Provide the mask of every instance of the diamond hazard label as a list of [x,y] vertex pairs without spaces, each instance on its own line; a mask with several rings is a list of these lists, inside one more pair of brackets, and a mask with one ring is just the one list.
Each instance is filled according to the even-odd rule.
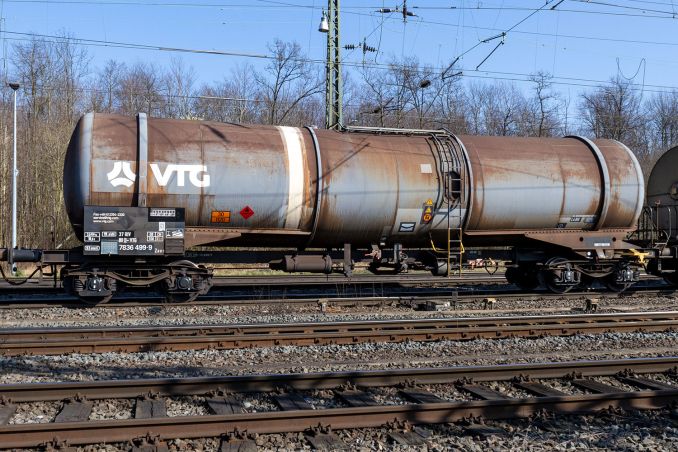
[[253,216],[255,212],[248,206],[246,206],[239,212],[242,217],[247,220],[248,219]]
[[424,203],[421,222],[425,224],[429,223],[432,219],[433,217],[432,200],[429,200],[425,203]]

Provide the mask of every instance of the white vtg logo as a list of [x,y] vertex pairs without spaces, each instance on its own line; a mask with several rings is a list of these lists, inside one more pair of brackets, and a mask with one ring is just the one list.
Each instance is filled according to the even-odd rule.
[[[175,172],[177,177],[176,181],[178,187],[184,187],[186,183],[186,175],[188,172],[188,179],[191,184],[196,187],[206,187],[210,186],[210,176],[205,165],[177,164],[168,164],[163,172],[158,164],[152,163],[150,166],[153,174],[158,185],[162,187],[167,186]],[[107,178],[114,187],[122,185],[129,187],[134,183],[136,176],[132,170],[130,162],[115,162],[112,170],[107,174]]]
[[[114,163],[113,169],[108,173],[107,172],[107,177],[111,184],[115,187],[122,185],[129,187],[135,182],[136,176],[132,170],[129,162],[121,162],[119,161]],[[121,172],[125,176],[121,178]]]
[[185,176],[188,172],[190,183],[196,187],[208,187],[210,184],[210,178],[209,174],[204,174],[200,179],[200,173],[207,173],[207,167],[203,165],[171,164],[168,164],[164,172],[161,171],[158,164],[153,163],[149,165],[159,186],[166,186],[169,182],[173,173],[177,173],[177,186],[181,187],[185,186]]

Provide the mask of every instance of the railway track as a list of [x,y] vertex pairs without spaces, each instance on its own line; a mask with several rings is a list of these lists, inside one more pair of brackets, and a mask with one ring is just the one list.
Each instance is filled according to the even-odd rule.
[[[557,298],[582,299],[591,297],[604,298],[619,298],[637,296],[676,296],[677,289],[658,280],[649,279],[638,285],[621,293],[605,291],[597,289],[556,294],[544,290],[526,291],[496,282],[489,286],[469,285],[465,286],[432,288],[369,286],[336,287],[323,291],[313,291],[308,289],[288,290],[278,293],[267,292],[249,293],[216,290],[192,302],[178,305],[214,306],[218,305],[233,306],[289,304],[300,305],[310,305],[322,303],[340,306],[375,306],[391,304],[416,307],[429,301],[449,302],[452,309],[460,305],[481,301],[486,298],[516,299],[531,300]],[[92,308],[73,297],[63,294],[43,293],[30,293],[18,294],[0,293],[0,309],[41,309],[53,307],[82,308]],[[150,307],[169,306],[159,295],[148,293],[128,293],[107,303],[95,306],[99,309],[129,307]]]
[[[544,290],[526,292],[508,284],[503,275],[470,272],[461,276],[446,278],[417,273],[398,275],[359,275],[348,278],[336,275],[258,276],[216,277],[211,292],[189,304],[206,305],[233,305],[291,303],[301,304],[314,303],[321,299],[330,301],[335,304],[349,304],[374,305],[405,300],[417,301],[425,297],[439,297],[451,300],[476,299],[481,296],[526,297],[552,296],[575,297],[606,292],[601,289],[554,295]],[[0,281],[0,309],[15,309],[19,308],[38,309],[55,306],[68,307],[90,307],[76,297],[66,294],[61,287],[51,287],[52,281],[30,280],[26,285],[12,286]],[[96,306],[97,308],[131,306],[153,306],[168,305],[162,294],[147,290],[134,290],[129,288],[127,292],[121,292],[112,301]],[[659,278],[643,274],[640,283],[624,293],[629,294],[640,292],[663,294],[672,294],[676,290]],[[618,296],[611,293],[603,296]]]
[[56,328],[0,329],[0,354],[5,356],[28,355],[53,355],[69,353],[133,352],[247,348],[292,345],[299,346],[337,344],[347,345],[368,342],[386,342],[491,339],[512,337],[535,338],[543,336],[566,336],[607,332],[630,332],[634,331],[655,332],[678,329],[678,311],[613,314],[592,314],[504,317],[456,318],[405,320],[235,325],[220,326],[206,325],[197,326],[97,328]]
[[[422,444],[429,431],[408,426],[453,422],[481,417],[485,419],[509,419],[533,416],[544,411],[557,413],[582,414],[613,409],[636,410],[665,408],[678,401],[678,357],[657,358],[425,369],[337,372],[330,373],[101,381],[89,382],[0,385],[0,443],[4,447],[34,447],[54,443],[54,439],[73,445],[107,442],[125,442],[149,436],[158,451],[165,439],[215,437],[230,434],[222,439],[222,450],[245,450],[256,447],[248,435],[288,432],[306,432],[306,438],[313,446],[322,443],[333,448],[348,448],[331,430],[389,426],[391,433],[410,444]],[[10,424],[19,403],[48,402],[60,403],[59,413],[50,423]],[[94,403],[98,400],[134,399],[134,419],[88,421]],[[189,397],[211,414],[196,416],[166,417],[166,400],[178,396]],[[255,412],[243,402],[250,397],[266,398],[276,408]],[[378,388],[392,388],[389,392]]]

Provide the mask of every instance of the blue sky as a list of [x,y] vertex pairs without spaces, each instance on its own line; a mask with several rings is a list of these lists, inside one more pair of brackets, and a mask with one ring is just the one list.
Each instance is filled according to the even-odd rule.
[[[507,34],[503,43],[480,68],[475,69],[502,39],[496,39],[479,45],[459,60],[467,80],[489,77],[523,80],[529,74],[540,70],[554,74],[560,91],[574,95],[586,87],[608,79],[619,71],[649,92],[669,89],[678,86],[678,0],[549,0],[448,0],[409,0],[406,5],[418,15],[403,22],[401,15],[376,13],[379,8],[403,7],[402,1],[371,1],[341,0],[342,44],[357,44],[367,37],[367,44],[379,49],[379,53],[366,55],[369,62],[385,63],[392,57],[417,56],[421,63],[443,68],[458,56],[483,40],[509,29],[538,9],[542,8]],[[169,0],[72,0],[68,1],[0,0],[5,31],[49,35],[65,32],[77,38],[185,48],[267,54],[267,44],[275,40],[297,41],[310,58],[324,60],[326,37],[317,31],[322,9],[328,2],[320,0],[201,0],[197,2]],[[200,83],[221,80],[236,64],[248,62],[260,67],[266,60],[234,56],[218,56],[95,46],[88,48],[95,68],[111,58],[131,64],[142,61],[164,65],[178,55],[195,69]],[[362,51],[342,51],[345,61],[362,62]],[[7,44],[26,36],[5,34]]]

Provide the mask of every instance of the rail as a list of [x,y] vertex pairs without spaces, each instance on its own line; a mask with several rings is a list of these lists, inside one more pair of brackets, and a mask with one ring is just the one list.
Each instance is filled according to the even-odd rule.
[[567,336],[609,332],[661,332],[678,328],[678,311],[616,314],[594,314],[437,319],[277,324],[251,324],[220,326],[207,325],[172,327],[74,328],[0,329],[0,356],[32,355],[52,355],[68,353],[140,352],[209,349],[227,349],[291,345],[300,346],[338,344],[347,345],[368,342],[395,342],[410,341],[427,342],[445,340],[497,339],[511,337],[535,338],[545,336]]
[[[290,432],[307,432],[309,441],[320,432],[339,445],[340,440],[330,430],[386,426],[395,430],[409,424],[432,424],[453,422],[481,415],[484,419],[506,419],[529,417],[546,410],[557,413],[586,414],[617,408],[636,410],[665,408],[678,401],[677,357],[662,358],[423,369],[406,369],[383,371],[221,377],[176,379],[107,381],[68,383],[39,383],[19,385],[0,385],[0,398],[6,402],[0,407],[9,421],[16,409],[15,402],[64,401],[57,419],[67,410],[72,414],[67,422],[0,425],[0,444],[6,448],[35,447],[53,443],[55,438],[72,445],[127,441],[146,437],[152,431],[158,441],[174,438],[218,437],[230,433],[222,442],[251,441],[248,436],[236,433],[260,434]],[[213,415],[166,417],[153,416],[122,420],[89,421],[88,400],[125,398],[136,399],[136,413],[140,413],[139,406],[149,402],[143,395],[154,392],[154,403],[163,407],[163,396],[203,395]],[[278,405],[278,409],[264,412],[249,412],[234,395],[246,392],[266,393]],[[337,408],[318,409],[305,402],[304,391],[321,391],[336,402]],[[381,404],[371,397],[371,387],[395,387],[398,394],[398,404]],[[460,400],[435,394],[431,385],[441,385],[440,390],[449,389],[451,384],[468,399]],[[518,397],[494,389],[485,382],[504,381],[520,392]],[[618,383],[596,381],[597,377],[613,377]],[[557,388],[552,385],[553,379],[563,380]],[[80,398],[76,402],[64,400],[76,395]],[[661,379],[643,374],[664,374]],[[80,404],[74,411],[72,403]],[[230,411],[224,415],[224,406]]]

